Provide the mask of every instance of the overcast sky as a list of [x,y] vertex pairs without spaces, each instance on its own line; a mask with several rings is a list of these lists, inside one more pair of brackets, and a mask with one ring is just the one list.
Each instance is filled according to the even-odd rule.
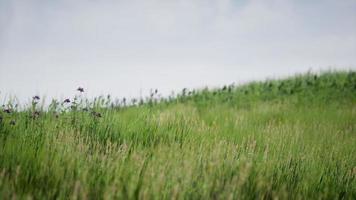
[[280,77],[310,70],[331,69],[356,69],[356,0],[175,0],[60,0],[56,1],[40,0],[0,0],[0,99],[11,94],[25,100],[36,94],[61,98],[74,94],[77,87],[82,85],[87,91],[88,96],[111,93],[114,97],[138,97],[140,93],[147,94],[150,88],[157,88],[164,94],[187,87],[192,89],[207,86],[213,87],[234,82],[239,83],[250,80]]

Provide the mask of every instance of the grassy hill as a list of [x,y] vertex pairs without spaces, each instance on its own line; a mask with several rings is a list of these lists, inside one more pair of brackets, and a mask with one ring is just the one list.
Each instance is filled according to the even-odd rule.
[[189,90],[185,89],[177,96],[160,99],[154,91],[146,100],[134,100],[132,104],[125,101],[116,102],[107,97],[100,97],[90,102],[79,94],[65,101],[54,101],[45,110],[36,96],[26,109],[18,109],[10,101],[0,112],[0,199],[23,198],[31,197],[40,199],[174,199],[356,199],[356,71],[299,75],[281,80],[270,80],[262,82],[254,82],[240,86],[229,85],[219,89]]

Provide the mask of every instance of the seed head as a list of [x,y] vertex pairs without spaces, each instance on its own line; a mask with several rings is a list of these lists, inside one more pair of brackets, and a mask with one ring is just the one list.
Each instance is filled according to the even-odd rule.
[[37,115],[40,115],[40,112],[38,111],[33,112]]
[[100,118],[102,117],[101,113],[93,111],[91,114],[95,117]]
[[39,111],[35,111],[33,112],[31,117],[34,119],[38,118],[40,116],[40,112]]

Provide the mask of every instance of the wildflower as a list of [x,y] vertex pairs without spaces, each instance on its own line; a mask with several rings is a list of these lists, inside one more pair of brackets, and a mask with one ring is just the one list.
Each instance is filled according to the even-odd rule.
[[65,103],[70,103],[70,99],[66,99],[62,102]]
[[80,87],[78,87],[77,91],[81,92],[82,94],[84,92],[84,88]]
[[15,120],[11,120],[10,123],[10,125],[14,126],[15,124],[16,126],[16,121]]
[[36,95],[36,96],[33,97],[33,100],[40,100],[40,97]]
[[12,112],[10,108],[9,108],[2,110],[6,113],[10,114]]

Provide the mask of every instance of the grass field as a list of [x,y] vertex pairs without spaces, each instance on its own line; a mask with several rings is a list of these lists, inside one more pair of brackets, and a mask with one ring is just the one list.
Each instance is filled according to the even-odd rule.
[[254,82],[240,86],[228,85],[218,89],[189,90],[185,89],[178,95],[159,100],[154,90],[151,96],[143,100],[123,101],[116,102],[107,97],[100,97],[92,101],[85,100],[80,93],[66,101],[53,101],[48,108],[44,108],[36,96],[29,105],[21,110],[10,102],[4,106],[0,113],[0,199],[24,198],[45,199],[305,199],[356,199],[356,72],[326,72],[319,74],[308,73],[281,80],[269,80],[262,82]]

